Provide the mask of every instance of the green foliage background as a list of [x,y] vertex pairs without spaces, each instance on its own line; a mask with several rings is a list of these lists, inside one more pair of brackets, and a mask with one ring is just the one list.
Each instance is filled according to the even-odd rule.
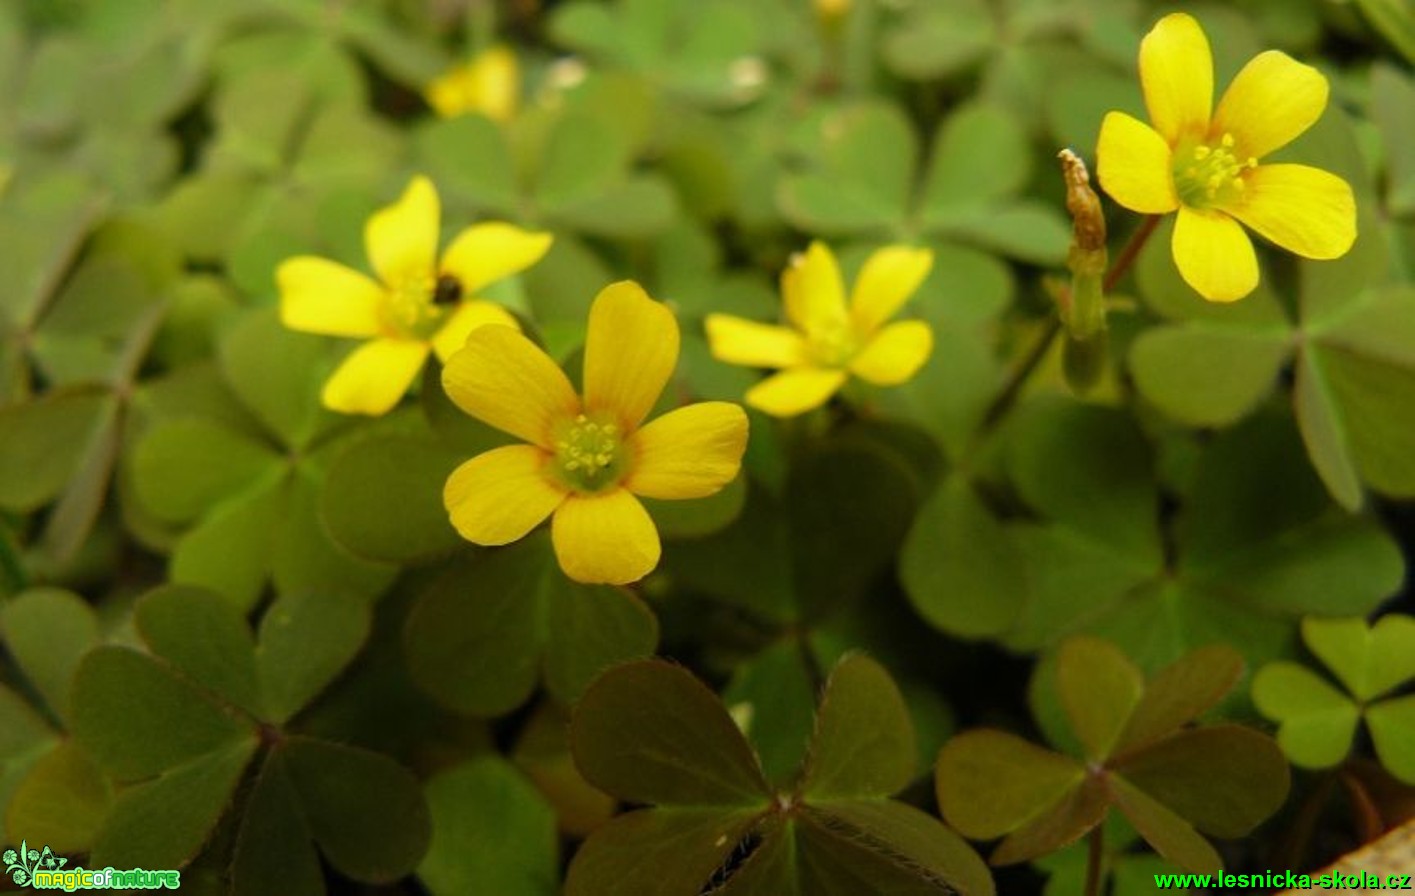
[[[183,890],[249,895],[366,892],[536,896],[558,892],[578,848],[569,893],[987,892],[987,872],[938,815],[928,776],[941,747],[958,728],[986,724],[1079,752],[1056,682],[1057,647],[1075,633],[1105,637],[1148,676],[1205,644],[1236,648],[1247,671],[1207,718],[1275,732],[1300,771],[1277,818],[1223,851],[1230,869],[1309,866],[1410,813],[1415,757],[1410,620],[1392,616],[1372,635],[1354,618],[1412,608],[1407,571],[1415,523],[1415,16],[1398,0],[1259,0],[1187,5],[1212,39],[1221,85],[1255,52],[1275,46],[1322,68],[1333,100],[1319,125],[1281,154],[1345,176],[1361,208],[1359,242],[1343,260],[1309,263],[1266,251],[1260,291],[1233,306],[1205,304],[1177,278],[1163,227],[1115,297],[1109,367],[1093,394],[1072,396],[1053,351],[1013,402],[1000,402],[1010,375],[1047,327],[1070,236],[1054,154],[1066,145],[1089,157],[1106,110],[1142,111],[1134,65],[1138,39],[1169,5],[1135,0],[858,0],[833,24],[803,0],[480,2],[476,0],[6,0],[0,14],[0,843],[46,843],[85,867],[183,867]],[[669,399],[739,399],[755,375],[710,359],[700,320],[713,310],[776,321],[778,271],[813,236],[831,241],[851,274],[873,247],[895,241],[930,246],[936,261],[910,309],[934,327],[933,358],[913,381],[889,391],[855,386],[832,408],[786,423],[755,415],[742,477],[712,500],[649,507],[666,541],[661,568],[635,589],[577,586],[560,575],[543,532],[501,550],[466,546],[447,523],[440,488],[453,466],[502,439],[450,405],[431,365],[414,397],[383,419],[344,418],[319,407],[319,388],[349,344],[283,330],[275,314],[274,266],[292,254],[318,254],[362,267],[362,222],[420,171],[439,185],[449,229],[489,217],[552,230],[556,243],[541,264],[491,291],[563,362],[578,356],[590,299],[611,279],[635,278],[677,312],[685,349]],[[427,81],[497,39],[521,57],[523,106],[513,123],[433,117],[419,95]],[[1002,892],[1081,893],[1084,846],[997,873]],[[1165,869],[1115,817],[1104,828],[1115,894],[1151,892],[1149,872]],[[1134,225],[1108,202],[1115,249]],[[656,807],[608,824],[617,800]],[[1352,697],[1311,671],[1326,664]]]

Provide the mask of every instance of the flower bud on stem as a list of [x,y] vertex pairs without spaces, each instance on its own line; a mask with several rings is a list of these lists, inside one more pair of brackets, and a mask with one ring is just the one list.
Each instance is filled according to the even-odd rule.
[[1068,266],[1072,275],[1070,291],[1061,296],[1060,313],[1070,338],[1079,341],[1087,341],[1106,329],[1106,314],[1103,282],[1107,268],[1106,225],[1099,200],[1091,186],[1088,171],[1082,159],[1069,149],[1063,149],[1059,154],[1067,190],[1066,204],[1073,221],[1073,237],[1068,256]]

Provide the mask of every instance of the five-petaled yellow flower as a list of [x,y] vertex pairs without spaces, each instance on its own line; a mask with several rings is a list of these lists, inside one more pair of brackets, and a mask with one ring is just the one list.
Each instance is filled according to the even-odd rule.
[[722,314],[710,314],[705,321],[712,355],[723,362],[780,370],[746,392],[745,401],[754,408],[779,417],[793,416],[823,405],[853,375],[875,385],[897,385],[910,379],[928,359],[934,339],[928,323],[917,320],[886,323],[917,289],[932,267],[932,251],[901,246],[880,248],[867,259],[855,283],[847,306],[842,275],[835,256],[825,244],[814,241],[805,253],[795,256],[780,280],[788,326],[771,325]]
[[431,82],[425,90],[425,98],[440,117],[451,118],[470,113],[480,113],[495,121],[505,122],[514,117],[519,103],[520,83],[519,64],[513,50],[503,46],[494,46],[483,51],[466,63],[453,68]]
[[454,526],[469,542],[500,546],[518,540],[552,514],[552,542],[562,570],[575,581],[624,585],[642,578],[656,566],[661,552],[657,530],[637,496],[660,499],[700,498],[716,493],[737,475],[748,434],[747,416],[739,406],[724,402],[705,402],[685,406],[643,423],[676,367],[680,333],[672,313],[630,280],[606,286],[592,303],[584,356],[582,399],[557,364],[518,330],[493,325],[477,329],[443,369],[443,387],[450,398],[467,413],[528,443],[492,449],[465,462],[450,475],[444,490],[444,502]]
[[281,319],[288,328],[305,332],[368,339],[345,359],[324,386],[322,398],[324,405],[339,412],[380,415],[391,409],[403,396],[432,351],[445,362],[477,327],[489,323],[517,327],[514,317],[498,304],[472,298],[483,286],[528,268],[546,254],[552,239],[549,234],[529,232],[503,222],[485,222],[463,229],[438,260],[440,206],[436,191],[427,177],[416,176],[396,203],[374,214],[365,225],[366,252],[380,282],[336,262],[314,256],[299,256],[283,262],[277,270]]
[[1209,43],[1195,18],[1177,12],[1161,19],[1142,41],[1138,58],[1142,87],[1153,128],[1124,113],[1110,112],[1103,121],[1097,150],[1099,183],[1122,206],[1147,214],[1178,212],[1172,240],[1173,257],[1184,280],[1211,301],[1233,301],[1246,295],[1258,284],[1259,272],[1253,245],[1239,222],[1283,248],[1310,259],[1332,259],[1348,251],[1356,236],[1355,204],[1350,186],[1340,177],[1313,167],[1295,164],[1259,164],[1260,159],[1298,137],[1320,117],[1328,99],[1328,83],[1320,72],[1276,50],[1259,53],[1239,72],[1213,111],[1213,66]]

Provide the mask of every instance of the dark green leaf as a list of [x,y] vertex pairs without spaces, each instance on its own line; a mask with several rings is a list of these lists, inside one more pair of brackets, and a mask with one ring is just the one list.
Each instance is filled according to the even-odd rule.
[[1236,725],[1221,725],[1182,731],[1116,761],[1113,768],[1120,775],[1206,833],[1230,839],[1244,836],[1283,805],[1289,786],[1289,766],[1277,745],[1264,734]]
[[98,867],[166,869],[182,867],[195,856],[227,808],[240,777],[258,746],[253,735],[221,746],[156,778],[121,791],[97,838],[92,853],[92,863]]
[[577,764],[589,782],[613,795],[632,802],[724,807],[765,805],[769,793],[756,756],[715,695],[685,669],[665,662],[649,660],[626,663],[607,671],[586,690],[576,706],[572,726],[572,747]]
[[243,617],[220,595],[198,588],[170,585],[148,593],[137,603],[134,620],[143,638],[153,653],[170,663],[191,683],[254,714],[260,713],[261,704],[255,670],[252,637]]
[[901,694],[884,668],[864,655],[855,654],[838,663],[828,679],[817,715],[815,731],[803,777],[803,793],[811,800],[823,800],[889,797],[911,781],[917,764],[913,726]]
[[283,724],[308,704],[348,665],[367,639],[370,627],[370,611],[366,602],[343,595],[321,592],[306,592],[281,596],[266,612],[261,621],[255,655],[255,668],[268,719]]
[[301,737],[290,737],[279,751],[301,803],[303,816],[323,854],[336,869],[354,879],[371,883],[389,882],[412,872],[426,851],[432,831],[428,808],[415,776],[383,754]]
[[71,694],[73,735],[119,781],[130,781],[149,777],[218,750],[225,752],[247,742],[252,727],[232,717],[228,711],[177,679],[157,661],[124,647],[99,647],[86,655],[76,671]]

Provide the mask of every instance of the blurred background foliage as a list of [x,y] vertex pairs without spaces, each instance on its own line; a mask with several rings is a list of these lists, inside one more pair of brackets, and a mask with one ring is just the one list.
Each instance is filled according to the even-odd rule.
[[[1227,643],[1246,669],[1204,718],[1272,730],[1298,770],[1278,815],[1220,852],[1230,870],[1311,866],[1415,814],[1415,703],[1409,567],[1415,531],[1415,17],[1401,0],[1257,0],[1185,5],[1211,36],[1221,84],[1257,51],[1275,46],[1320,67],[1333,85],[1328,113],[1283,155],[1338,172],[1354,186],[1362,216],[1356,249],[1336,263],[1265,254],[1261,290],[1236,305],[1205,304],[1178,279],[1161,231],[1113,300],[1110,360],[1099,388],[1073,397],[1053,351],[1015,394],[1008,379],[1047,327],[1070,236],[1054,154],[1065,145],[1088,158],[1106,110],[1142,111],[1134,61],[1139,38],[1170,5],[1136,0],[565,0],[3,0],[0,7],[0,397],[0,842],[46,843],[87,867],[184,867],[183,889],[214,893],[556,894],[584,837],[568,891],[710,893],[986,893],[993,885],[971,849],[940,823],[929,775],[940,748],[958,728],[986,724],[1075,753],[1078,731],[1057,685],[1057,647],[1073,634],[1102,636],[1123,652],[1124,676],[1152,676],[1197,648]],[[668,402],[740,398],[754,374],[710,359],[700,320],[711,311],[776,321],[776,275],[813,236],[836,246],[849,275],[881,243],[928,245],[936,261],[910,308],[934,327],[935,352],[915,380],[889,391],[856,384],[830,409],[784,423],[755,414],[742,478],[711,500],[649,507],[665,539],[662,567],[635,589],[581,586],[563,579],[542,536],[496,551],[460,543],[441,506],[441,485],[455,464],[503,439],[450,405],[431,364],[416,395],[383,419],[342,417],[319,407],[319,387],[349,345],[281,328],[272,270],[289,255],[314,253],[360,267],[363,221],[420,171],[439,185],[449,231],[488,217],[553,231],[556,243],[541,264],[491,290],[563,362],[579,355],[589,301],[610,279],[635,278],[677,312],[685,349]],[[423,95],[432,80],[494,46],[509,48],[511,97],[450,118],[434,114]],[[1003,893],[1081,894],[1086,847],[1072,846],[996,872]],[[1103,855],[1116,894],[1146,893],[1163,863],[1113,814]],[[702,735],[664,742],[720,790],[673,776],[635,781],[647,744],[677,724]],[[662,661],[604,668],[657,653],[686,665],[722,699]],[[819,770],[856,749],[871,769]],[[1134,225],[1107,203],[1117,248]],[[609,822],[620,801],[656,807]],[[690,850],[671,838],[722,830]],[[788,880],[786,854],[807,857]]]

